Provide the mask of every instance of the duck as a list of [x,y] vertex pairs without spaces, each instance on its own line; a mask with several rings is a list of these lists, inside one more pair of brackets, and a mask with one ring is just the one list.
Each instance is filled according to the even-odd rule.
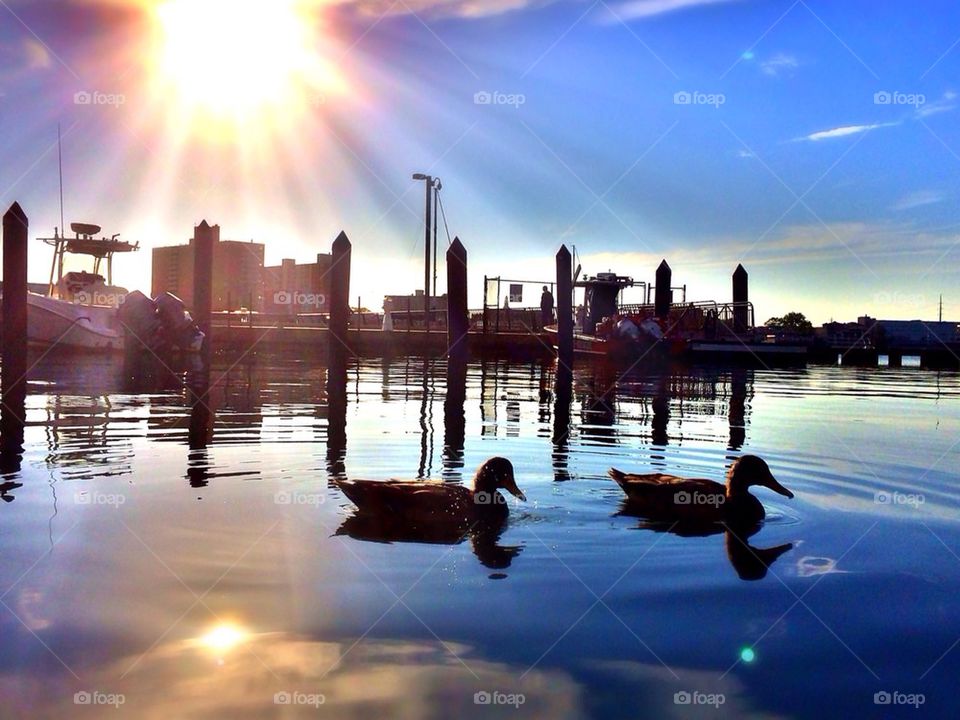
[[474,477],[472,488],[444,482],[391,480],[385,481],[357,480],[338,480],[334,483],[357,506],[358,514],[388,517],[391,523],[438,528],[442,530],[469,527],[482,522],[498,522],[506,519],[509,513],[506,498],[498,491],[503,489],[524,502],[526,497],[516,484],[512,462],[502,457],[492,457],[481,464]]
[[726,485],[707,479],[682,477],[658,473],[644,474],[629,474],[611,467],[609,474],[626,493],[626,505],[631,512],[652,520],[671,522],[681,526],[700,527],[716,523],[737,528],[745,528],[758,525],[765,517],[764,507],[749,491],[750,486],[764,486],[788,498],[793,498],[794,494],[775,479],[766,462],[756,455],[743,455],[732,464],[727,474]]

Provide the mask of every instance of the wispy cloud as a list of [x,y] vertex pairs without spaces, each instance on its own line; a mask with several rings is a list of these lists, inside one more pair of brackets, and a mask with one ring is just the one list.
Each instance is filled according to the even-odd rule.
[[899,123],[878,123],[874,124],[841,126],[822,131],[818,131],[797,139],[799,141],[819,141],[849,136],[867,132],[879,128],[892,126]]
[[688,9],[700,6],[734,2],[738,2],[742,0],[629,0],[613,7],[613,11],[622,19],[641,19]]
[[763,74],[773,77],[780,75],[780,73],[796,69],[800,65],[796,57],[781,53],[760,62],[760,69]]
[[23,44],[25,63],[28,69],[45,69],[51,67],[52,63],[52,59],[50,53],[44,45],[38,41],[32,38],[27,38]]
[[922,190],[907,194],[891,207],[896,211],[904,211],[926,206],[942,202],[945,198],[943,194],[932,190]]
[[363,14],[375,16],[412,14],[436,17],[480,18],[498,15],[510,12],[552,4],[555,0],[315,0],[319,4],[351,6]]
[[921,105],[917,109],[916,113],[917,117],[922,118],[937,114],[951,111],[957,108],[958,101],[958,97],[956,93],[952,91],[946,91],[939,100]]

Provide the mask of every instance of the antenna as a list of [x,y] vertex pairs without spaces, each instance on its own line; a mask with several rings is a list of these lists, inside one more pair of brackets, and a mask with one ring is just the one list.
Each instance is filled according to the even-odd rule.
[[939,322],[943,323],[943,298],[942,294],[940,294],[939,303]]
[[60,208],[61,230],[61,234],[66,236],[64,221],[63,184],[62,159],[62,148],[61,127],[58,121],[58,157],[59,179]]

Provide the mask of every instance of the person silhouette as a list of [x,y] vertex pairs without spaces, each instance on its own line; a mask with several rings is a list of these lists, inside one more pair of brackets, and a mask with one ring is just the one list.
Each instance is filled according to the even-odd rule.
[[541,318],[542,326],[546,326],[553,323],[554,307],[554,298],[547,286],[543,286],[543,290],[540,303],[541,313]]

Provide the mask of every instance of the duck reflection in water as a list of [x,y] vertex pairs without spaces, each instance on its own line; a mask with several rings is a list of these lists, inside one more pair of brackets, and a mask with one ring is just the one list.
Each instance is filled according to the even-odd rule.
[[453,483],[422,481],[385,481],[339,480],[334,482],[358,508],[356,514],[345,521],[337,531],[337,535],[347,535],[355,539],[379,542],[406,542],[454,545],[470,539],[475,554],[482,564],[493,569],[505,569],[522,550],[520,546],[500,546],[498,542],[506,525],[509,512],[506,499],[498,490],[503,489],[522,500],[527,499],[515,483],[512,464],[506,458],[494,457],[483,463],[475,475],[472,489]]
[[766,548],[753,548],[747,540],[761,528],[765,515],[764,507],[749,491],[750,486],[763,486],[789,498],[794,494],[779,483],[761,458],[748,454],[734,461],[728,473],[726,486],[707,479],[691,479],[658,473],[646,474],[627,474],[615,469],[610,469],[610,475],[623,489],[627,496],[619,514],[644,518],[639,527],[668,532],[687,537],[702,537],[724,532],[728,559],[742,580],[756,580],[765,577],[768,568],[783,554],[793,547],[792,543]]

